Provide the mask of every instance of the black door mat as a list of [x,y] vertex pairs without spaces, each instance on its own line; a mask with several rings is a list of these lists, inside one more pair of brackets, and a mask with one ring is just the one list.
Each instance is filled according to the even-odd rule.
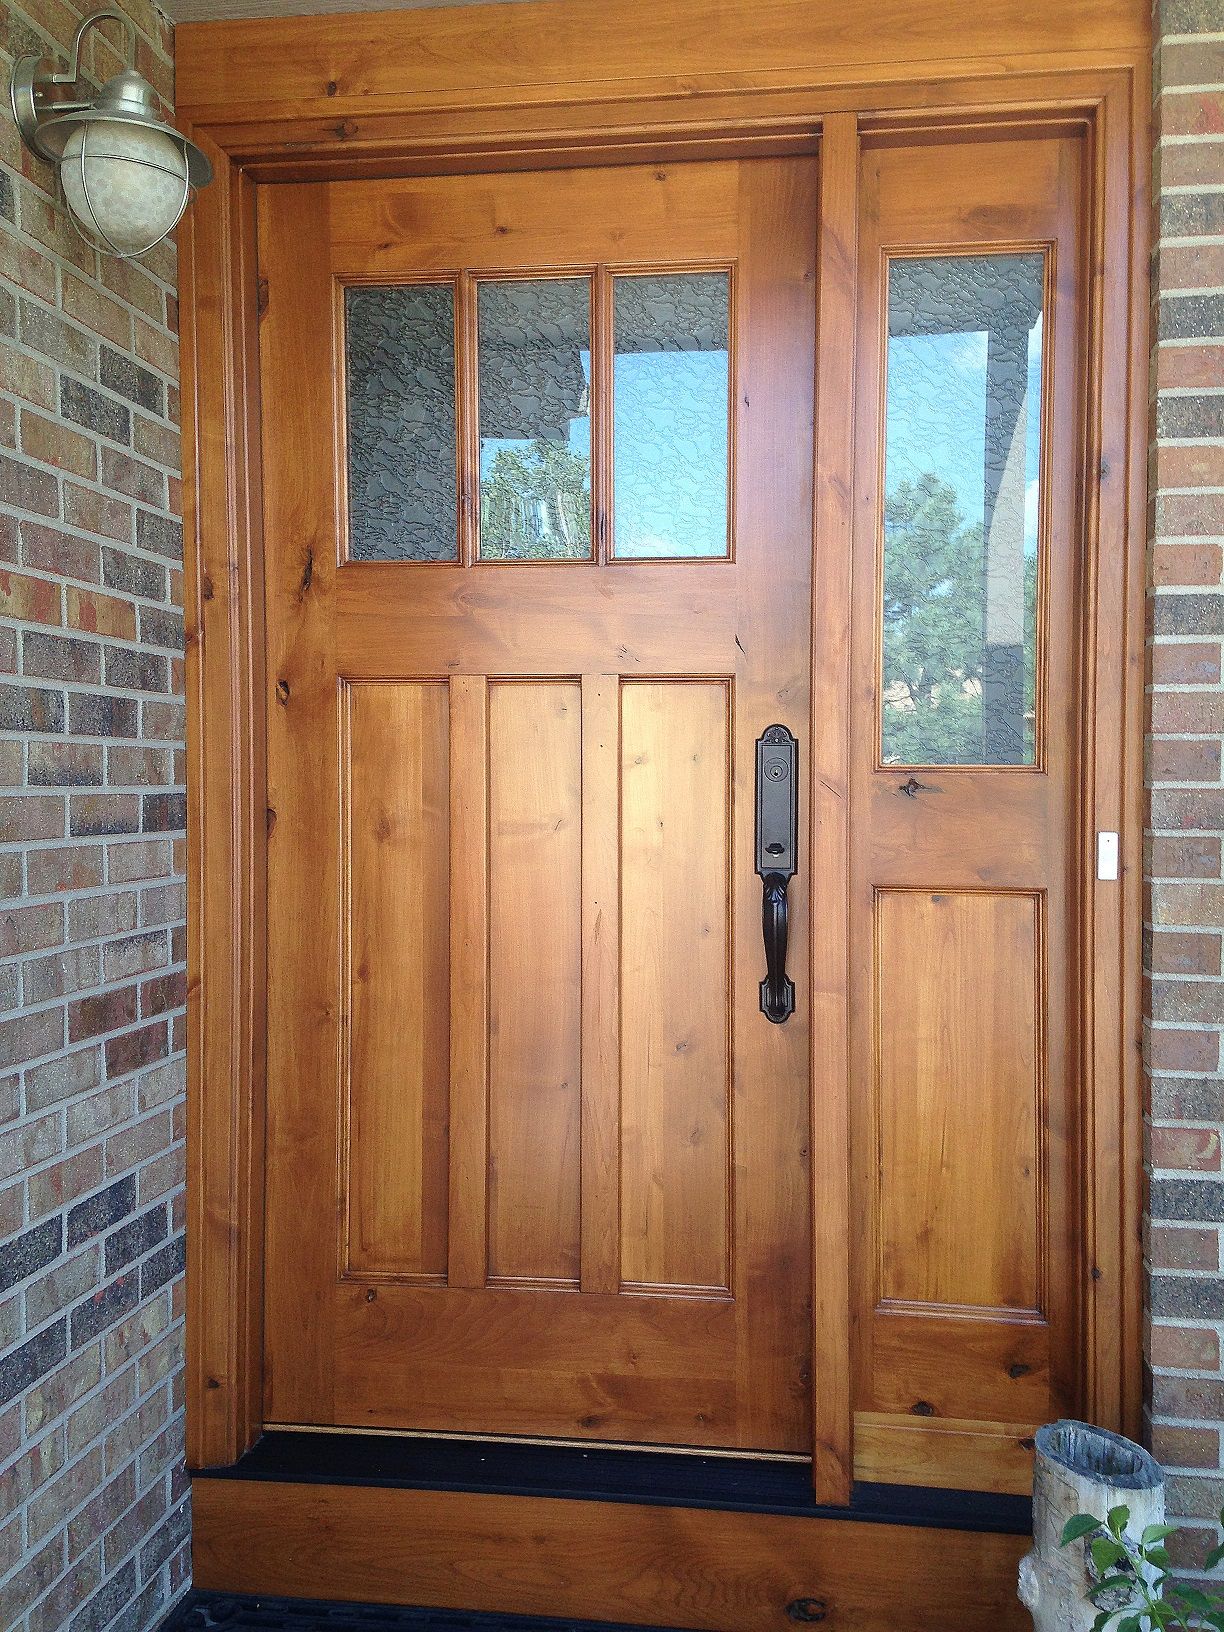
[[158,1632],[676,1632],[676,1629],[633,1627],[568,1619],[494,1615],[473,1612],[268,1597],[191,1592],[163,1623]]

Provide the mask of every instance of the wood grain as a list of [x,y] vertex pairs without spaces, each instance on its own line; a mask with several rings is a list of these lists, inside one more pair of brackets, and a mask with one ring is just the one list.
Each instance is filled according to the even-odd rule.
[[266,765],[263,723],[264,635],[257,350],[255,332],[255,188],[202,131],[196,135],[214,165],[215,183],[182,227],[180,273],[185,313],[181,361],[184,444],[184,574],[188,792],[187,828],[188,974],[187,1354],[188,1452],[195,1466],[229,1463],[259,1437],[263,1395],[263,1165],[265,1098]]
[[849,943],[849,765],[851,693],[849,602],[852,576],[852,500],[854,477],[854,406],[860,153],[856,115],[842,112],[827,119],[822,129],[815,454],[816,466],[812,618],[812,695],[820,700],[812,718],[811,868],[818,883],[819,907],[811,919],[812,1005],[811,1092],[813,1228],[813,1485],[821,1502],[849,1504],[852,1491],[850,1251],[846,1223],[850,1210]]
[[[807,1017],[774,1028],[760,1015],[760,886],[752,867],[754,741],[777,718],[808,731],[816,173],[808,160],[445,180],[427,187],[291,189],[277,225],[299,212],[313,234],[277,251],[308,262],[293,340],[280,322],[266,366],[269,462],[300,444],[311,449],[311,481],[300,487],[283,459],[269,501],[269,577],[298,669],[275,694],[280,759],[298,818],[279,873],[302,918],[312,876],[334,888],[339,816],[354,838],[347,904],[355,1073],[345,1163],[371,1240],[357,1257],[334,1241],[337,1164],[334,941],[315,933],[305,953],[287,915],[274,920],[268,963],[297,1005],[279,1012],[270,1160],[295,1175],[293,1205],[278,1191],[274,1358],[267,1406],[276,1419],[800,1450],[809,1434]],[[339,347],[334,286],[386,275],[459,276],[461,317],[480,270],[553,270],[564,241],[567,267],[595,254],[608,267],[733,266],[735,557],[724,562],[337,564]],[[446,1221],[430,1223],[427,1266],[405,1239],[398,1269],[384,1250],[425,1177],[396,1151],[419,1112],[395,1061],[438,1048],[449,1017]],[[449,847],[449,864],[423,886],[449,914],[449,1004],[441,934],[397,898],[426,832]],[[793,886],[792,978],[806,995],[806,878]],[[427,780],[405,701],[433,698],[435,747]],[[324,1044],[296,1079],[289,1050],[302,1012]],[[322,1357],[300,1342],[299,1308],[327,1307]],[[436,943],[429,1031],[421,1028],[424,943]],[[457,369],[470,397],[472,324],[459,322]],[[430,1146],[429,1207],[443,1194],[442,1159]],[[594,424],[594,459],[608,459],[607,425]],[[337,729],[335,696],[348,698],[348,738]],[[304,856],[307,810],[320,867]],[[605,289],[595,323],[613,317]],[[593,339],[606,364],[611,333]]]
[[498,683],[490,687],[489,756],[488,956],[489,960],[489,1276],[498,1279],[579,1284],[581,1224],[581,1101],[582,783],[581,690],[574,681]]
[[[1074,1359],[1087,1275],[1080,1235],[1084,1151],[1077,1138],[1081,1105],[1068,1041],[1082,1011],[1071,925],[1091,862],[1077,853],[1075,830],[1082,677],[1076,632],[1088,618],[1079,577],[1082,537],[1073,464],[1081,428],[1076,362],[1083,341],[1081,147],[1077,137],[1038,136],[1001,143],[876,148],[864,152],[859,270],[852,763],[852,1050],[856,1228],[855,1464],[861,1475],[996,1489],[1012,1462],[1000,1458],[998,1434],[1016,1407],[1011,1365],[1022,1365],[1030,1402],[1034,1377],[1045,1378],[1045,1397],[1026,1422],[1080,1410],[1080,1378]],[[1041,587],[1038,604],[1037,766],[907,767],[881,764],[878,756],[882,430],[886,256],[912,249],[984,251],[1050,245],[1057,278],[1047,291]],[[949,1392],[936,1384],[945,1358],[982,1414],[975,1428],[948,1434]],[[976,1327],[969,1355],[947,1359],[957,1311],[994,1322],[992,1334]],[[864,1438],[863,1417],[899,1401],[912,1415]],[[1025,1354],[1014,1358],[1017,1313],[1028,1310],[1039,1324],[1025,1329]],[[898,1308],[911,1316],[902,1347],[890,1322]]]
[[582,729],[582,939],[581,1282],[583,1292],[615,1292],[621,1285],[620,1220],[621,1013],[620,1000],[620,679],[616,674],[584,674],[581,683]]
[[458,1287],[482,1287],[486,1281],[488,1258],[488,1016],[489,994],[488,947],[488,684],[483,676],[454,676],[450,682],[450,891],[451,979],[450,1014],[449,1284]]
[[878,1298],[887,1303],[1042,1312],[1040,1229],[1045,1213],[1040,1135],[1045,1089],[1039,1059],[1044,1032],[1041,898],[1033,895],[887,890],[876,893],[876,1007],[878,1171]]
[[630,682],[621,692],[621,838],[622,968],[621,1129],[621,1271],[627,1285],[730,1290],[729,1097],[728,1015],[729,731],[727,686],[696,682]]
[[[814,1518],[480,1494],[196,1479],[193,1485],[194,1580],[202,1590],[317,1596],[547,1616],[615,1619],[618,1623],[683,1626],[698,1632],[786,1632],[795,1625],[786,1606],[816,1598],[832,1632],[1020,1632],[1028,1618],[1015,1597],[1016,1565],[1028,1542],[1021,1537]],[[938,1571],[928,1566],[933,1549],[941,1561]]]
[[1011,0],[951,0],[937,8],[914,0],[880,0],[866,29],[859,0],[833,0],[815,9],[802,0],[772,0],[767,6],[740,2],[712,12],[698,0],[673,0],[644,16],[636,0],[571,0],[563,14],[545,4],[391,12],[374,17],[331,16],[184,26],[180,53],[178,104],[196,123],[324,115],[334,124],[384,111],[402,116],[473,101],[527,108],[553,100],[592,101],[631,91],[640,98],[685,89],[689,97],[735,84],[749,63],[758,85],[803,81],[817,69],[842,82],[880,64],[882,40],[911,79],[935,64],[983,59],[1011,65],[1040,53],[1102,57],[1148,44],[1145,8],[1134,0],[1078,0],[1055,14]]
[[[449,1079],[449,705],[445,682],[346,686],[342,698],[342,767],[347,983],[346,1161],[347,1249],[342,1260],[348,1271],[442,1277],[447,1269],[447,1188]],[[395,959],[384,956],[387,945],[396,947]]]

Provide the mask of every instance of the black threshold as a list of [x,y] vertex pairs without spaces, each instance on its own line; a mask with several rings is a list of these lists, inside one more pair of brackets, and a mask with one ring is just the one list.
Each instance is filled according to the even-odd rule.
[[456,1491],[766,1513],[826,1519],[1020,1535],[1031,1534],[1031,1500],[1026,1496],[856,1482],[850,1507],[820,1506],[812,1496],[809,1464],[761,1458],[582,1445],[471,1440],[442,1437],[271,1430],[237,1462],[225,1467],[194,1470],[194,1477]]

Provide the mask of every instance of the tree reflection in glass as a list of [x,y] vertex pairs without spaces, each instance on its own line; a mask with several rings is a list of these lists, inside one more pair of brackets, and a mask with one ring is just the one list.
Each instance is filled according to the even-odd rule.
[[1036,756],[1035,722],[1040,454],[1043,255],[1030,254],[897,258],[890,263],[884,517],[882,758],[885,764],[1033,764]]

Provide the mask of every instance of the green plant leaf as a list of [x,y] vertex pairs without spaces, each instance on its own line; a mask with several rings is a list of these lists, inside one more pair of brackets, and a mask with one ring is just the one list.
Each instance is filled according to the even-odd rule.
[[1130,1516],[1130,1511],[1128,1506],[1120,1504],[1109,1510],[1106,1520],[1107,1527],[1114,1536],[1120,1540],[1127,1527]]
[[1060,1546],[1065,1546],[1078,1539],[1090,1534],[1099,1528],[1100,1522],[1095,1516],[1085,1513],[1078,1513],[1068,1520],[1064,1527],[1061,1538]]
[[1126,1550],[1122,1544],[1111,1536],[1097,1536],[1090,1544],[1090,1552],[1093,1563],[1099,1575],[1103,1576],[1114,1566],[1127,1557]]
[[1215,1568],[1224,1558],[1224,1544],[1221,1544],[1210,1551],[1205,1560],[1204,1564],[1204,1568],[1209,1569]]
[[1152,1524],[1145,1527],[1140,1538],[1142,1546],[1147,1546],[1164,1539],[1177,1533],[1178,1527],[1174,1525]]

